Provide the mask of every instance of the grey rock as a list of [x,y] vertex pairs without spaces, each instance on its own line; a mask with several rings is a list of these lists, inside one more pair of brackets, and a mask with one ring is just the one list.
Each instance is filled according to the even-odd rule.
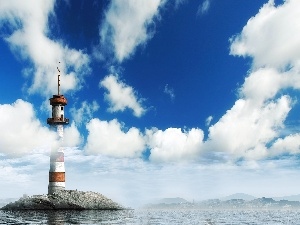
[[27,197],[23,197],[16,201],[8,204],[1,208],[3,210],[55,210],[60,209],[93,210],[120,210],[125,208],[108,198],[99,193],[93,192],[86,192],[74,190],[63,190],[55,192],[51,195],[35,195]]

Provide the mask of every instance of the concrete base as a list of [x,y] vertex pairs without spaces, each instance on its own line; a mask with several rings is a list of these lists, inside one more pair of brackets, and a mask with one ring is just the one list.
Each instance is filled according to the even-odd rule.
[[[48,195],[51,195],[55,193],[55,192],[64,191],[65,189],[65,182],[51,182],[51,185],[48,185]],[[58,184],[59,185],[52,184],[54,183],[63,183],[62,185]]]

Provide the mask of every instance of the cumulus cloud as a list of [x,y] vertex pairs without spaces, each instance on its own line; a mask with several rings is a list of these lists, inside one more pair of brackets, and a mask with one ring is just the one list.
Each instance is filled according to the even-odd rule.
[[300,152],[300,134],[298,133],[294,134],[293,134],[286,136],[287,137],[277,139],[275,143],[271,146],[270,150],[270,154],[273,155],[278,155],[286,153],[295,154],[299,154]]
[[231,109],[224,114],[219,121],[209,127],[208,140],[204,142],[202,147],[204,152],[209,152],[230,159],[237,159],[242,158],[250,160],[263,159],[269,156],[273,156],[277,154],[287,153],[296,154],[299,150],[299,144],[296,140],[299,134],[292,134],[286,137],[280,137],[286,118],[294,103],[288,94],[284,95],[282,91],[286,90],[289,88],[299,89],[299,64],[299,39],[296,38],[299,31],[298,19],[299,15],[299,1],[292,0],[275,7],[274,1],[270,1],[261,8],[257,15],[251,18],[243,29],[241,33],[231,39],[231,54],[242,56],[249,56],[253,58],[253,64],[245,81],[238,91],[239,97]]
[[[239,99],[235,102],[234,106],[225,113],[219,121],[209,127],[208,140],[203,141],[203,131],[199,129],[194,129],[182,132],[180,128],[170,128],[163,131],[154,129],[146,132],[147,136],[147,143],[150,150],[150,158],[153,162],[182,161],[189,160],[212,159],[235,160],[241,158],[250,160],[263,159],[271,154],[268,146],[275,142],[280,136],[287,116],[293,105],[291,98],[287,95],[278,96],[278,92],[292,84],[290,77],[294,77],[289,73],[280,73],[276,69],[264,68],[251,73],[245,79],[244,83],[239,90]],[[211,116],[207,118],[206,124],[209,126],[213,118]],[[274,147],[279,148],[277,143]]]
[[[58,147],[57,137],[58,139],[56,132],[43,125],[36,117],[34,109],[31,103],[19,99],[12,104],[4,104],[0,105],[0,114],[1,118],[0,125],[0,133],[1,137],[0,142],[0,153],[4,153],[5,155],[16,156],[20,156],[38,151],[47,152],[52,148]],[[64,129],[64,146],[77,146],[82,142],[82,138],[74,123]]]
[[284,128],[284,124],[288,114],[292,107],[293,103],[289,95],[283,95],[282,91],[291,88],[299,89],[299,40],[296,36],[300,28],[297,22],[300,14],[299,7],[299,1],[292,0],[283,2],[283,4],[276,7],[274,1],[270,0],[267,4],[263,5],[257,14],[248,21],[241,33],[231,39],[231,44],[230,53],[233,55],[244,56],[248,56],[253,59],[253,63],[249,73],[239,91],[239,98],[231,109],[226,112],[216,124],[212,125],[209,129],[209,137],[206,146],[219,151],[229,152],[230,156],[252,159],[261,159],[267,156],[279,154],[283,152],[288,152],[293,153],[298,152],[299,147],[297,141],[292,144],[297,136],[295,133],[290,136],[279,138],[280,134],[280,130]]
[[81,104],[80,108],[72,107],[70,110],[71,114],[73,119],[77,125],[82,125],[80,124],[85,123],[88,121],[93,117],[93,113],[97,111],[99,108],[99,104],[95,101],[91,102],[93,103],[89,103],[86,101],[82,101]]
[[147,110],[143,108],[142,103],[142,99],[138,99],[136,95],[136,93],[132,87],[119,80],[117,76],[113,75],[108,75],[110,76],[106,76],[100,83],[99,86],[107,89],[108,93],[105,93],[105,98],[110,104],[110,106],[109,111],[114,112],[119,111],[123,111],[127,108],[132,109],[135,116],[138,117],[142,116],[146,111]]
[[181,129],[177,128],[169,128],[164,131],[153,128],[153,129],[146,131],[147,139],[147,144],[151,152],[150,159],[155,162],[182,161],[197,159],[201,151],[201,147],[203,143],[203,139],[204,135],[202,130],[194,128],[190,130],[186,131],[182,131]]
[[0,113],[1,117],[0,124],[0,132],[1,136],[0,141],[0,152],[10,155],[20,155],[28,153],[37,148],[51,147],[52,143],[55,143],[56,138],[56,134],[41,124],[39,120],[37,119],[32,105],[20,99],[12,104],[6,104],[0,105]]
[[239,91],[241,96],[252,99],[252,100],[257,102],[258,104],[262,103],[267,100],[270,99],[274,98],[278,91],[288,86],[289,76],[288,78],[285,74],[279,73],[276,69],[270,68],[263,68],[251,73],[247,78],[246,76],[245,81]]
[[261,159],[267,155],[267,149],[266,144],[267,144],[279,136],[279,129],[282,128],[287,115],[291,108],[291,102],[289,96],[283,96],[275,101],[271,101],[265,104],[257,104],[250,99],[239,99],[231,109],[226,112],[218,122],[209,128],[209,140],[207,144],[212,144],[210,147],[219,151],[224,151],[229,153],[234,157],[243,157],[253,159]]
[[102,121],[98,119],[92,119],[86,126],[89,133],[86,144],[85,149],[87,153],[92,154],[102,154],[110,156],[119,157],[137,157],[141,156],[142,152],[144,151],[145,145],[142,133],[137,128],[133,127],[126,131],[126,128],[115,119],[110,121]]
[[292,0],[286,1],[281,5],[276,7],[274,1],[271,0],[263,6],[258,13],[247,22],[241,33],[231,39],[231,45],[230,52],[232,55],[247,56],[252,57],[253,61],[253,67],[256,68],[267,66],[277,68],[285,68],[291,64],[294,65],[299,64],[300,50],[300,41],[297,34],[300,32],[300,26],[298,22],[300,19],[300,2],[297,0]]
[[61,88],[63,92],[80,88],[84,76],[89,70],[89,56],[80,50],[71,49],[60,41],[51,40],[49,37],[51,33],[48,24],[48,20],[49,16],[54,14],[54,7],[55,1],[53,0],[38,2],[31,0],[28,2],[20,2],[16,0],[11,0],[7,1],[1,1],[0,10],[0,27],[4,25],[9,27],[12,33],[2,33],[2,36],[9,45],[12,51],[25,60],[29,60],[33,65],[24,70],[24,76],[32,78],[32,84],[29,84],[29,93],[40,93],[47,96],[55,90],[57,85],[56,68],[60,61],[61,79],[64,82]]
[[[207,118],[208,134],[208,139],[203,141],[203,131],[195,128],[189,131],[183,131],[179,128],[169,128],[164,131],[157,129],[146,130],[145,140],[150,151],[150,158],[153,162],[172,161],[181,161],[194,159],[200,156],[204,157],[213,156],[236,160],[240,158],[250,160],[262,159],[278,154],[287,153],[296,154],[299,150],[297,138],[299,134],[291,134],[285,138],[282,134],[288,114],[295,103],[287,90],[290,88],[299,89],[300,85],[299,40],[296,38],[300,28],[297,22],[299,15],[299,1],[295,0],[285,1],[282,5],[276,6],[272,0],[263,5],[259,12],[247,22],[241,33],[231,39],[230,54],[240,56],[248,56],[253,58],[253,63],[244,83],[238,90],[238,98],[234,104],[215,124],[211,124],[212,117]],[[210,1],[204,1],[199,9],[202,13],[209,9]],[[172,96],[170,89],[167,85],[164,91]]]
[[201,3],[203,4],[200,4],[198,8],[197,13],[198,17],[200,15],[206,14],[207,13],[209,9],[211,4],[211,0],[206,0]]
[[81,144],[83,141],[83,139],[80,134],[74,122],[71,125],[64,128],[64,146],[71,147],[77,146]]
[[99,32],[101,40],[101,45],[108,51],[112,51],[116,59],[120,62],[129,57],[136,50],[137,46],[144,44],[153,36],[154,30],[151,28],[155,18],[157,18],[159,14],[159,8],[166,2],[163,0],[132,0],[124,1],[112,0],[109,6]]

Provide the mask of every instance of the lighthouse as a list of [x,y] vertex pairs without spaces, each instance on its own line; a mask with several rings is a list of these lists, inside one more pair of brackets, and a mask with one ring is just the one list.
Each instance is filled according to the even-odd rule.
[[[64,109],[67,104],[67,100],[64,96],[60,94],[60,74],[58,74],[57,82],[58,88],[58,94],[49,99],[52,107],[52,117],[47,119],[47,124],[49,124],[52,130],[56,131],[58,136],[59,144],[58,148],[51,150],[50,158],[49,181],[48,190],[48,194],[52,194],[57,191],[65,189],[65,169],[64,162],[63,139],[63,129],[65,125],[69,124],[69,119],[65,118]],[[58,66],[57,68],[58,72],[60,73]]]

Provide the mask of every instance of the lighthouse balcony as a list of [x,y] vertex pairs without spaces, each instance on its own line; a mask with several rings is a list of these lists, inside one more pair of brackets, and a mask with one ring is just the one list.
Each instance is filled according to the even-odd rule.
[[47,120],[47,124],[51,125],[60,124],[69,124],[69,119],[67,118],[56,117],[54,118],[48,118]]

